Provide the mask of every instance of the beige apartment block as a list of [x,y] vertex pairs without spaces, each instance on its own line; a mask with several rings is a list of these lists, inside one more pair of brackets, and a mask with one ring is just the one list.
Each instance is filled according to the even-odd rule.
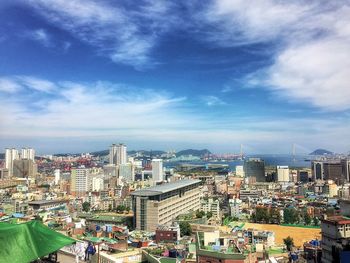
[[200,208],[200,193],[199,186],[201,182],[200,180],[192,180],[186,179],[160,185],[136,191],[131,194],[133,198],[134,222],[135,228],[139,230],[151,231],[155,231],[159,225],[171,225],[172,223],[178,215],[197,210]]

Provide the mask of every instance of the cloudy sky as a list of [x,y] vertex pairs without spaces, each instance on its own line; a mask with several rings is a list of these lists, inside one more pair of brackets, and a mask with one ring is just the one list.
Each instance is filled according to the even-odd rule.
[[329,1],[325,0],[286,1],[274,0],[150,1],[66,0],[3,0],[0,4],[0,148],[28,146],[35,147],[39,153],[90,151],[104,149],[114,142],[124,142],[132,149],[160,149],[207,148],[215,152],[238,152],[241,142],[248,153],[290,153],[292,142],[298,145],[297,152],[307,152],[320,147],[339,152],[349,152],[350,145],[350,2],[346,0]]

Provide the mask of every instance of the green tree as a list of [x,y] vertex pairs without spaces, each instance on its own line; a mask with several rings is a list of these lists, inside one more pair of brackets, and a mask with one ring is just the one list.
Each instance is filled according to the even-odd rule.
[[119,213],[121,213],[126,210],[126,206],[122,205],[118,205],[116,208],[116,211]]
[[313,221],[314,226],[318,226],[319,224],[319,220],[316,216],[315,218],[314,216]]
[[310,225],[312,220],[311,219],[310,215],[306,212],[305,211],[304,217],[304,221],[306,225]]
[[82,205],[82,210],[86,212],[89,212],[90,210],[91,204],[88,202],[84,202]]
[[192,233],[192,229],[189,222],[183,221],[182,222],[181,221],[179,225],[180,227],[180,232],[181,236],[190,236]]
[[262,222],[269,223],[270,219],[270,216],[267,208],[265,207],[256,207],[255,216],[256,222]]
[[299,220],[299,213],[295,210],[297,209],[291,208],[285,208],[283,212],[284,219],[284,223],[289,224],[293,224],[298,222]]
[[250,218],[251,221],[255,223],[257,222],[256,217],[256,213],[252,213],[251,217]]
[[196,218],[201,218],[205,216],[205,212],[200,210],[197,210],[196,213]]
[[294,242],[293,237],[292,239],[289,235],[287,238],[283,239],[283,241],[286,246],[288,251],[292,251],[291,250],[294,245]]
[[108,208],[109,206],[108,211],[112,211],[112,204],[109,204]]
[[213,214],[210,210],[209,213],[208,211],[206,215],[208,219],[212,217],[213,215]]
[[270,219],[270,223],[273,223],[280,224],[281,220],[281,215],[279,210],[275,208],[272,208],[270,211],[270,216],[269,214]]

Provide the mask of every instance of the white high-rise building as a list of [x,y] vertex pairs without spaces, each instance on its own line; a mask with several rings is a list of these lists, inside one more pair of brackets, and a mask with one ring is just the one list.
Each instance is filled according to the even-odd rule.
[[55,169],[54,171],[55,185],[58,185],[60,180],[60,169]]
[[21,151],[21,159],[28,159],[34,161],[35,161],[35,150],[31,148],[22,148]]
[[277,166],[277,178],[278,182],[288,182],[290,181],[289,168],[288,166]]
[[154,182],[157,182],[164,181],[163,163],[163,160],[161,159],[152,159],[152,177]]
[[98,177],[93,177],[92,180],[92,191],[96,191],[98,192],[104,190],[104,181],[102,177],[96,176]]
[[18,160],[19,158],[18,150],[17,150],[14,148],[11,149],[7,148],[6,147],[5,154],[5,168],[8,169],[9,173],[9,176],[12,176],[13,174],[13,164],[14,160]]
[[114,144],[110,147],[109,158],[109,163],[112,164],[118,165],[127,163],[127,149],[126,145],[122,144],[117,144],[119,145]]

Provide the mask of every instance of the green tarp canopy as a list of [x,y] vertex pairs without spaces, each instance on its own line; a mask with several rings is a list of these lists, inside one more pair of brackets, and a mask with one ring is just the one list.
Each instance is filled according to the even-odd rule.
[[54,252],[67,245],[69,245],[75,242],[75,240],[48,228],[39,221],[31,221],[29,222],[20,224],[0,223],[0,263],[27,263],[47,255]]

